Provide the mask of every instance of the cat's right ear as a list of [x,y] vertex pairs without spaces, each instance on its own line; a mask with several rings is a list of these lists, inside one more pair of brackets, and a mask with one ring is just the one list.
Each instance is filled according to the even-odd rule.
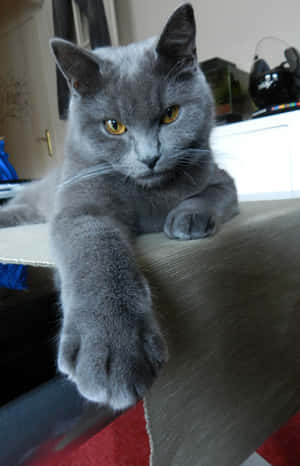
[[58,67],[66,79],[70,88],[79,94],[86,94],[94,92],[100,85],[100,76],[99,63],[96,56],[88,51],[68,41],[58,38],[50,39],[50,47],[54,55]]
[[159,56],[175,61],[185,57],[196,58],[196,47],[195,43],[196,31],[196,27],[193,8],[191,4],[187,3],[176,9],[169,19],[162,32],[159,39],[156,50]]

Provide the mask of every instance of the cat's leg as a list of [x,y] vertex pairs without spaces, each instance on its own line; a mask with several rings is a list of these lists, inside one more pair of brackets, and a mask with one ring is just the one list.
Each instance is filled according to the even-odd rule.
[[30,224],[43,223],[47,221],[53,208],[55,186],[57,182],[58,172],[55,170],[41,180],[24,184],[21,190],[17,193],[15,197],[4,204],[0,206],[0,228],[11,227],[23,224]]
[[60,370],[75,382],[80,393],[89,400],[110,405],[115,410],[124,409],[138,401],[150,387],[167,357],[166,347],[152,309],[151,293],[148,284],[138,268],[126,228],[114,218],[93,214],[93,208],[84,206],[84,215],[73,208],[66,208],[56,215],[51,223],[50,234],[56,263],[59,272],[61,285],[61,299],[63,311],[63,322],[59,345],[58,366]]
[[185,240],[194,239],[210,236],[217,232],[221,224],[229,220],[239,213],[237,193],[234,181],[225,171],[220,169],[216,166],[213,178],[213,182],[210,184],[200,193],[187,198],[180,202],[178,206],[171,210],[167,216],[164,227],[164,231],[168,237],[172,238]]
[[0,208],[0,228],[12,227],[23,224],[28,224],[41,223],[45,222],[45,218],[36,210],[34,206],[27,204],[20,198],[9,202]]

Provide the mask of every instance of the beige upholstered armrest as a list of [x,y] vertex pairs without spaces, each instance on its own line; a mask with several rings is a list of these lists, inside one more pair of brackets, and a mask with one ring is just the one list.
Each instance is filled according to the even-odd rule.
[[[189,242],[171,241],[161,234],[150,235],[138,238],[137,249],[141,265],[150,281],[159,317],[169,344],[170,359],[162,374],[146,397],[148,425],[152,438],[152,466],[238,466],[273,431],[300,407],[300,200],[251,202],[241,206],[242,214],[225,226],[215,238]],[[15,262],[48,267],[53,265],[48,245],[47,225],[35,225],[0,231],[0,262]]]
[[48,224],[39,224],[37,225],[31,225],[21,226],[3,229],[0,229],[0,262],[5,263],[22,264],[37,267],[54,267],[55,265],[51,257],[48,233]]

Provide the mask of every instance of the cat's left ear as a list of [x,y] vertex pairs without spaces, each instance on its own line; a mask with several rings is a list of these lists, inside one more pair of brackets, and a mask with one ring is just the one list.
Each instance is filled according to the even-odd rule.
[[99,88],[101,79],[100,78],[100,73],[99,64],[96,56],[87,50],[80,47],[68,41],[58,38],[50,39],[50,46],[55,57],[58,68],[60,69],[66,79],[70,89],[77,93],[82,95],[85,94],[92,93]]
[[181,6],[171,15],[160,36],[156,50],[159,55],[168,59],[174,61],[184,58],[196,58],[196,27],[193,8],[191,4],[188,3]]

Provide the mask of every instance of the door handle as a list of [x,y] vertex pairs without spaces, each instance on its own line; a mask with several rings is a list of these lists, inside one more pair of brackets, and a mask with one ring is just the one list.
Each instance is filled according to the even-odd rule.
[[50,131],[47,128],[45,131],[45,136],[38,139],[41,141],[46,142],[48,151],[48,154],[51,158],[53,155],[53,148],[52,144]]

